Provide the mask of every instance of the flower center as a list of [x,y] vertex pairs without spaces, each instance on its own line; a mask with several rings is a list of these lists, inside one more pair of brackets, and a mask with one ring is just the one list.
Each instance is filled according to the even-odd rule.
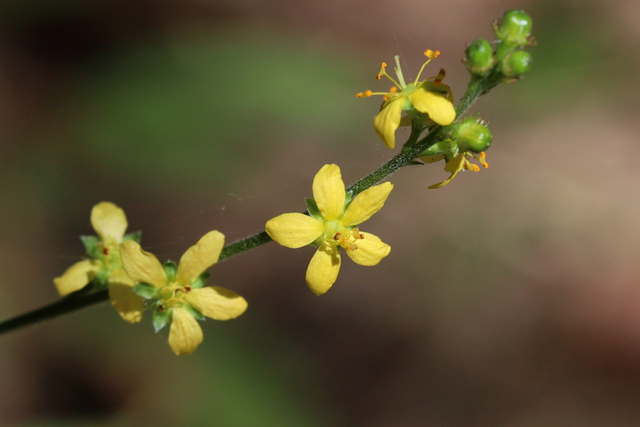
[[340,220],[333,220],[325,223],[324,241],[328,244],[334,246],[340,246],[349,251],[353,251],[358,249],[356,241],[364,238],[364,236],[357,227],[353,228],[343,226]]
[[163,308],[170,307],[178,306],[178,307],[183,305],[185,296],[191,291],[191,285],[182,285],[175,282],[171,282],[164,287],[160,289],[159,296],[162,301]]

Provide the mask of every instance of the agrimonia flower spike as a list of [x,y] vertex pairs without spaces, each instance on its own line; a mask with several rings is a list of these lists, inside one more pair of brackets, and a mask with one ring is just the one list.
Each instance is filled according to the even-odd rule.
[[391,149],[395,148],[395,132],[401,123],[402,111],[406,111],[412,118],[421,118],[423,122],[430,120],[440,125],[448,125],[457,117],[453,104],[454,98],[450,87],[442,83],[446,73],[442,68],[438,75],[422,81],[419,80],[422,72],[427,64],[439,55],[440,51],[427,50],[424,54],[429,58],[423,65],[414,82],[406,83],[404,79],[399,61],[400,57],[395,55],[397,81],[386,73],[387,64],[383,62],[380,71],[375,78],[380,79],[384,75],[396,85],[391,88],[389,92],[373,92],[369,90],[356,94],[356,97],[368,97],[374,95],[384,95],[384,101],[378,114],[374,120],[374,128],[387,147]]
[[98,289],[108,286],[108,290],[111,303],[123,319],[131,323],[139,322],[142,317],[143,299],[134,293],[132,288],[135,284],[122,269],[119,246],[122,241],[140,240],[140,233],[124,234],[128,224],[124,211],[113,203],[107,202],[101,202],[94,206],[91,213],[91,223],[98,236],[82,236],[81,238],[88,254],[91,258],[76,263],[69,267],[62,276],[54,279],[54,283],[60,295],[64,296],[81,289],[91,282]]
[[155,304],[153,321],[156,333],[170,322],[169,345],[176,355],[190,354],[199,346],[203,339],[202,331],[196,320],[204,320],[204,316],[219,320],[228,320],[239,316],[244,313],[248,305],[245,299],[234,292],[217,286],[203,287],[209,277],[204,271],[216,263],[224,245],[224,235],[217,231],[210,231],[184,253],[177,265],[170,261],[162,265],[153,254],[143,251],[138,243],[130,240],[123,243],[120,248],[123,268],[136,284],[134,291]]
[[340,169],[336,164],[324,165],[316,175],[313,182],[313,199],[307,199],[309,216],[299,213],[288,213],[280,215],[268,221],[265,227],[266,231],[273,240],[286,247],[299,248],[309,244],[319,247],[311,260],[306,273],[306,283],[313,292],[320,295],[328,291],[336,280],[341,265],[340,248],[344,249],[349,257],[358,264],[366,266],[374,266],[389,254],[391,247],[372,234],[361,232],[357,227],[382,208],[393,187],[389,182],[374,186],[364,191],[351,200],[347,197]]

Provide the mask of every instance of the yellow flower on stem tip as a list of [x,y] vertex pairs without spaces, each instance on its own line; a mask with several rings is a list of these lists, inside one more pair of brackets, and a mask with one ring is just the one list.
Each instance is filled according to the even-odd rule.
[[98,236],[82,236],[82,240],[88,253],[92,258],[75,263],[64,272],[62,276],[54,279],[54,283],[60,295],[64,296],[81,289],[94,280],[96,287],[108,286],[108,290],[111,303],[123,319],[131,323],[135,323],[141,321],[144,300],[133,292],[132,287],[135,285],[123,270],[120,257],[119,246],[122,241],[128,239],[139,239],[139,235],[135,233],[125,236],[125,232],[128,225],[124,211],[113,203],[107,202],[101,202],[94,206],[91,212],[91,223]]
[[177,266],[169,261],[163,266],[153,254],[144,251],[137,242],[129,240],[121,244],[121,256],[124,269],[134,282],[139,284],[133,289],[146,298],[155,300],[154,325],[156,332],[171,321],[168,342],[175,355],[189,355],[199,346],[203,339],[202,331],[196,319],[203,320],[204,316],[218,320],[226,320],[238,317],[245,312],[248,305],[245,299],[234,292],[217,286],[203,287],[209,275],[204,271],[217,262],[224,244],[224,235],[217,231],[210,231],[184,253]]
[[374,120],[374,128],[387,147],[391,149],[395,148],[395,132],[401,124],[402,111],[406,111],[411,116],[416,117],[421,114],[426,115],[425,119],[429,119],[440,125],[448,125],[455,120],[456,114],[453,104],[454,98],[450,87],[442,82],[446,74],[442,68],[437,76],[431,77],[423,81],[419,80],[422,72],[427,64],[439,55],[439,51],[427,50],[424,54],[429,58],[423,65],[414,82],[410,83],[405,82],[400,65],[400,57],[395,55],[397,81],[386,73],[387,63],[382,63],[381,69],[376,78],[386,77],[395,84],[388,92],[374,92],[370,90],[356,94],[356,97],[368,97],[374,95],[384,95],[384,101],[378,114]]
[[456,155],[448,159],[447,160],[445,154],[441,154],[433,156],[425,156],[420,158],[426,163],[431,163],[445,159],[446,162],[444,170],[452,174],[445,181],[429,186],[428,189],[434,189],[443,187],[449,183],[461,170],[469,170],[477,172],[481,169],[475,164],[474,164],[469,161],[468,156],[471,156],[477,160],[485,168],[490,167],[486,161],[486,155],[484,151],[477,155],[471,152],[463,151],[459,151]]
[[306,274],[306,283],[315,294],[321,295],[328,291],[337,278],[341,263],[340,248],[345,249],[348,256],[359,265],[374,266],[389,254],[391,247],[372,234],[362,232],[356,227],[381,209],[393,188],[393,184],[388,182],[374,186],[360,193],[349,204],[340,170],[336,164],[324,165],[316,175],[313,182],[313,192],[314,200],[308,200],[309,216],[299,213],[288,213],[280,215],[268,221],[265,228],[270,237],[279,244],[291,248],[298,248],[311,244],[318,247],[308,267]]

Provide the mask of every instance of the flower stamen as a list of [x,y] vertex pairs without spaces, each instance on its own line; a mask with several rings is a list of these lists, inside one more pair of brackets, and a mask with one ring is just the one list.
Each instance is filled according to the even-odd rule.
[[429,49],[423,53],[423,54],[429,58],[425,63],[424,62],[415,80],[416,83],[419,82],[420,77],[426,65],[430,63],[432,59],[434,59],[438,56],[439,56],[440,52],[436,50],[435,52]]

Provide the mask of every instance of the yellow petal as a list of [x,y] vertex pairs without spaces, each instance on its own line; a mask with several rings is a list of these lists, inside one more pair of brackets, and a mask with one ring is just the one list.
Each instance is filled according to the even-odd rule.
[[381,241],[377,236],[369,233],[362,233],[365,238],[356,240],[357,249],[352,251],[348,250],[346,251],[348,256],[355,262],[360,265],[367,266],[372,266],[376,265],[385,257],[389,254],[391,249],[390,246]]
[[115,308],[123,319],[130,323],[134,323],[139,322],[142,318],[144,302],[143,298],[133,292],[132,287],[134,284],[124,271],[118,269],[111,272],[108,282],[108,288],[111,305]]
[[291,248],[299,248],[308,245],[320,237],[324,231],[324,227],[323,223],[309,216],[298,213],[282,214],[268,221],[265,226],[265,230],[272,239],[283,246]]
[[393,188],[393,184],[388,182],[374,186],[362,192],[356,196],[347,209],[341,221],[344,226],[354,226],[363,223],[382,208]]
[[169,335],[169,344],[171,348],[176,355],[188,355],[193,353],[203,340],[203,336],[202,331],[198,323],[186,309],[178,307],[173,309],[172,320]]
[[455,157],[454,157],[448,161],[445,165],[445,171],[452,173],[445,181],[429,186],[428,189],[434,189],[443,187],[449,183],[463,168],[465,161],[465,155],[460,155]]
[[328,291],[336,280],[338,275],[341,263],[341,258],[338,249],[327,244],[323,243],[313,256],[306,272],[306,282],[310,289],[317,295],[321,295]]
[[83,260],[72,265],[59,277],[54,279],[54,283],[60,296],[64,296],[83,288],[94,278],[96,273],[101,267],[101,263],[95,260]]
[[124,211],[113,203],[109,202],[101,202],[94,206],[91,213],[91,223],[94,229],[103,242],[108,243],[106,242],[120,243],[125,233],[128,223]]
[[430,119],[436,123],[442,125],[447,125],[453,122],[457,116],[452,102],[443,95],[425,90],[421,87],[419,87],[407,96],[415,109],[423,113],[428,114]]
[[334,164],[329,164],[322,167],[320,171],[315,175],[312,188],[314,199],[323,217],[328,221],[334,220],[338,218],[343,214],[346,194],[343,180],[342,180],[340,168]]
[[191,284],[201,274],[207,269],[217,262],[222,249],[224,245],[225,238],[223,234],[215,230],[207,233],[194,245],[187,250],[180,259],[176,275],[176,281],[181,284]]
[[120,245],[120,254],[124,270],[135,284],[142,282],[149,284],[157,288],[165,286],[167,282],[167,278],[161,264],[153,254],[142,250],[139,244],[132,240],[128,240]]
[[384,104],[382,109],[376,116],[374,120],[374,128],[387,147],[391,149],[395,148],[395,132],[400,124],[403,104],[405,100],[405,96],[398,96]]
[[206,287],[192,290],[185,299],[199,311],[206,316],[216,320],[226,320],[235,318],[244,313],[248,305],[245,299],[233,291],[220,287],[215,286],[213,287]]

